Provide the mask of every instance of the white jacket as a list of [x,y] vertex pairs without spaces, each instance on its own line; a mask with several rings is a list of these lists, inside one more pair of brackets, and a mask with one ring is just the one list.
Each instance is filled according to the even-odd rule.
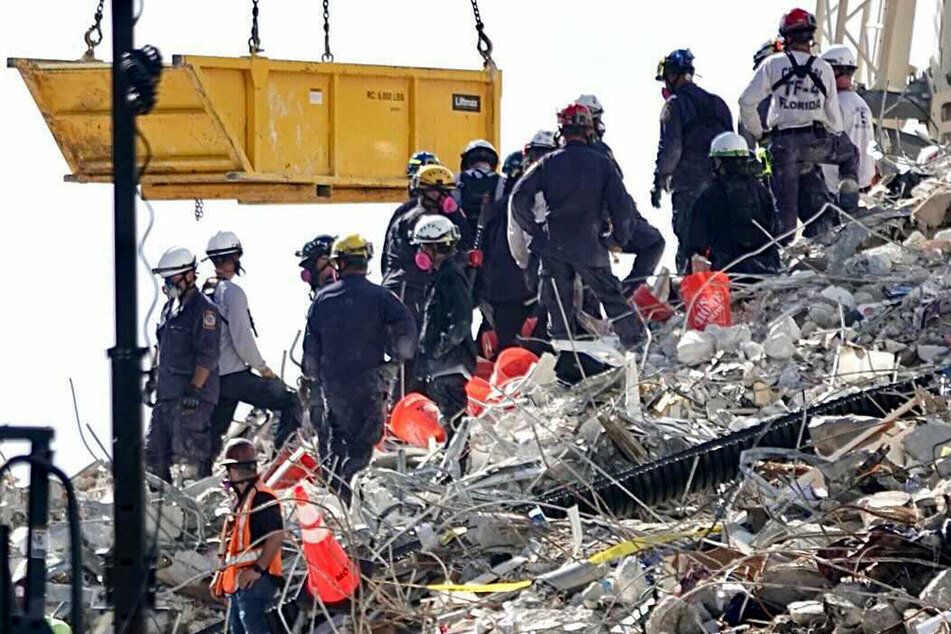
[[[824,123],[829,130],[837,133],[843,131],[836,89],[834,72],[827,62],[817,57],[813,63],[812,70],[821,79],[826,91],[825,96],[809,76],[802,78],[793,77],[784,85],[773,91],[773,86],[785,75],[791,72],[793,66],[785,53],[777,53],[764,61],[739,99],[741,123],[755,138],[761,138],[763,131],[757,108],[758,104],[766,98],[772,97],[766,123],[772,129],[789,129],[809,126],[818,121]],[[811,57],[807,52],[791,51],[799,66],[805,65]]]
[[[859,159],[857,180],[860,188],[865,188],[870,186],[875,174],[876,161],[868,150],[873,139],[873,117],[869,107],[862,97],[855,92],[850,90],[838,93],[838,99],[844,131],[852,142],[858,148]],[[839,183],[838,166],[822,165],[826,182],[830,190],[834,192],[838,190]]]
[[249,367],[261,371],[266,365],[258,349],[252,329],[252,323],[246,294],[241,287],[231,281],[219,280],[215,288],[213,300],[222,318],[219,366],[221,376],[247,370]]

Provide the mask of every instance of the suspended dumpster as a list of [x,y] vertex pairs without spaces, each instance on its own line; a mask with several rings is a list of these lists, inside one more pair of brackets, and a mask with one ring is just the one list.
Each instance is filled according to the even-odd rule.
[[[244,203],[395,202],[405,200],[405,164],[415,150],[428,149],[454,164],[454,159],[470,140],[483,137],[498,146],[501,73],[494,69],[470,71],[272,60],[258,56],[239,58],[175,56],[162,75],[156,109],[136,120],[140,136],[137,155],[144,170],[140,180],[146,199],[234,199]],[[111,68],[108,63],[9,59],[7,65],[18,68],[72,171],[65,179],[75,182],[112,182],[110,113],[111,103]]]

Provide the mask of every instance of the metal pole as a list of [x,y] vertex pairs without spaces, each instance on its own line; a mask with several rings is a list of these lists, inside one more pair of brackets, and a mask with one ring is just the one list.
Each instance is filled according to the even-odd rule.
[[144,510],[143,428],[140,395],[142,349],[137,346],[136,238],[135,211],[136,174],[135,153],[135,118],[126,101],[127,79],[120,69],[123,56],[133,49],[133,0],[112,0],[113,66],[113,113],[114,229],[115,307],[116,346],[109,351],[112,365],[112,384],[114,507],[115,533],[113,587],[116,633],[143,634],[149,572],[145,543]]

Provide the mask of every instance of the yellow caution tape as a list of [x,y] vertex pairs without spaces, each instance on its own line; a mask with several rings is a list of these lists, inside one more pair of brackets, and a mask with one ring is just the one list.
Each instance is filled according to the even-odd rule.
[[523,581],[504,582],[476,585],[462,585],[446,584],[428,585],[427,588],[434,591],[449,592],[464,592],[480,594],[485,593],[492,593],[509,592],[522,590],[532,585],[532,580],[521,580]]

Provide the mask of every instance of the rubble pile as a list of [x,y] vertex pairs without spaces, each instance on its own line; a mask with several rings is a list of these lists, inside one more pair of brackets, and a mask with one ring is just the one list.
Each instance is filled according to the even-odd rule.
[[[281,487],[285,499],[318,506],[326,524],[361,571],[362,583],[351,601],[330,605],[307,592],[308,562],[300,546],[294,502],[283,505],[288,527],[281,617],[292,632],[439,632],[443,634],[553,632],[679,634],[753,631],[854,634],[951,632],[951,427],[942,372],[951,348],[947,323],[951,298],[951,158],[938,158],[922,169],[932,174],[900,199],[880,186],[858,216],[841,215],[838,228],[816,240],[801,239],[782,249],[789,274],[732,286],[731,323],[688,329],[686,307],[673,288],[667,299],[675,314],[665,322],[650,322],[648,344],[636,354],[618,352],[607,336],[584,338],[562,345],[562,354],[585,354],[608,368],[569,387],[557,381],[555,357],[544,354],[526,375],[471,401],[467,426],[447,448],[389,445],[353,483],[354,503],[343,506],[312,468],[313,444],[301,437],[300,452],[276,456],[268,473],[298,473]],[[205,587],[217,564],[215,539],[228,509],[228,495],[215,477],[178,487],[150,481],[149,533],[157,543],[157,606],[150,623],[153,632],[219,631],[227,609],[212,600]],[[88,621],[96,631],[109,623],[104,585],[111,534],[111,483],[107,465],[95,464],[73,478],[81,503]],[[55,488],[49,564],[49,612],[63,613],[68,599],[68,545],[64,505]],[[23,489],[3,481],[0,520],[14,525],[14,563],[22,567],[26,541]],[[683,481],[666,479],[646,498],[630,476],[683,455],[694,455]],[[741,436],[745,443],[727,473],[706,477],[724,466],[715,453]],[[763,442],[781,419],[793,432],[788,447]],[[265,436],[267,422],[256,418],[235,433]]]

